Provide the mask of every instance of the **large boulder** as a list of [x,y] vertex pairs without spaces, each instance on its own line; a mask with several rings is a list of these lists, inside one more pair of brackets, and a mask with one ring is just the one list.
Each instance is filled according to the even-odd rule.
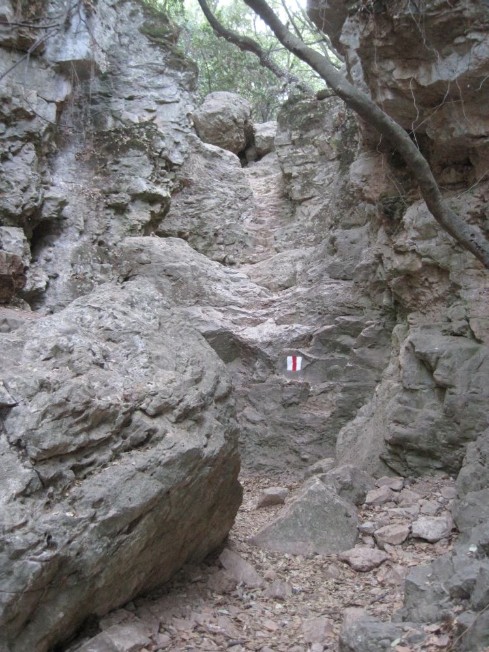
[[0,556],[1,593],[0,598],[0,648],[12,652],[45,651],[70,634],[91,614],[99,615],[166,581],[184,562],[201,559],[227,536],[240,502],[241,492],[237,478],[239,463],[231,386],[223,364],[202,337],[182,320],[149,281],[139,277],[120,286],[106,285],[57,314],[28,322],[13,332],[0,335],[2,391],[0,397],[3,416],[0,433],[0,474],[3,488],[0,505],[3,547]]
[[193,114],[194,125],[199,136],[204,142],[215,145],[232,152],[238,154],[246,149],[247,144],[251,142],[253,134],[253,129],[251,121],[251,107],[248,101],[233,93],[221,91],[208,94],[203,103]]
[[351,548],[357,540],[357,514],[353,505],[340,497],[329,487],[325,485],[316,477],[307,482],[299,494],[289,502],[276,519],[259,531],[251,540],[257,546],[273,551],[296,554],[331,554]]

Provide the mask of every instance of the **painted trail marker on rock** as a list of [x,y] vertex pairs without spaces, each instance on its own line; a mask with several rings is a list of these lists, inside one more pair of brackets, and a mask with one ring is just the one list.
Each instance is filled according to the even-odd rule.
[[291,356],[287,356],[287,371],[300,371],[302,366],[302,356],[297,356],[293,355]]

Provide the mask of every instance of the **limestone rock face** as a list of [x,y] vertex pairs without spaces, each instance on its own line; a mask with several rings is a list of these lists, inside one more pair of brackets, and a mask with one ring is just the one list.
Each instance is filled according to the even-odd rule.
[[202,337],[175,315],[167,302],[149,282],[139,278],[120,287],[108,284],[60,312],[1,336],[4,419],[1,434],[1,454],[3,547],[0,562],[4,590],[1,596],[1,644],[14,652],[30,649],[45,650],[67,635],[90,614],[100,614],[167,580],[185,561],[202,558],[226,537],[242,497],[236,477],[239,465],[231,387],[224,366]]
[[157,234],[164,237],[178,237],[184,239],[196,250],[212,259],[225,264],[234,265],[249,259],[252,238],[246,226],[250,219],[253,208],[252,190],[237,157],[229,151],[204,143],[196,136],[189,138],[189,152],[183,165],[177,175],[177,184],[172,196],[170,209],[156,230]]
[[189,116],[195,70],[174,48],[175,34],[169,21],[139,3],[100,0],[94,8],[83,2],[51,31],[45,43],[25,56],[39,37],[39,30],[17,25],[59,23],[59,1],[40,3],[0,3],[3,24],[0,37],[0,68],[10,70],[0,86],[0,322],[0,455],[2,546],[1,557],[0,649],[43,652],[66,639],[91,615],[101,615],[146,590],[162,584],[187,561],[204,557],[227,536],[240,501],[237,429],[230,382],[220,358],[149,279],[124,279],[117,246],[125,237],[152,234],[168,210],[178,171],[185,159],[191,127]]
[[[35,30],[13,26],[2,29],[2,35],[7,34],[0,52],[1,69],[6,70],[18,63],[4,79],[0,91],[0,137],[2,150],[7,154],[0,162],[0,227],[23,229],[27,244],[26,283],[15,287],[16,298],[26,299],[31,306],[56,310],[102,283],[111,279],[111,254],[116,243],[128,234],[150,234],[169,208],[175,168],[182,164],[187,146],[184,136],[191,131],[189,117],[191,90],[195,80],[195,69],[175,53],[167,20],[153,15],[141,5],[104,0],[98,4],[97,10],[85,15],[85,8],[50,33],[44,48],[39,48],[22,64],[22,57],[38,36]],[[24,22],[41,21],[58,23],[59,5],[55,0],[30,8],[31,13]]]
[[448,184],[455,184],[477,172],[486,153],[482,135],[487,133],[487,116],[483,110],[489,98],[489,91],[482,82],[489,72],[487,50],[489,8],[486,3],[472,0],[454,6],[449,0],[429,0],[420,5],[400,2],[376,2],[369,8],[358,2],[341,2],[333,0],[309,0],[308,9],[316,24],[330,35],[335,45],[343,55],[354,82],[369,90],[373,100],[405,128],[415,131],[418,138],[427,138],[433,148],[433,162],[437,171]]
[[195,127],[200,138],[205,142],[222,148],[238,154],[246,149],[247,144],[251,142],[253,131],[251,120],[251,107],[248,101],[233,93],[221,91],[208,94],[202,105],[192,113]]
[[[383,291],[386,308],[391,301],[404,314],[393,332],[391,358],[373,398],[339,434],[337,450],[340,462],[358,462],[371,471],[380,472],[379,457],[393,470],[403,474],[441,469],[459,472],[467,444],[487,428],[486,362],[489,333],[486,272],[436,225],[396,152],[378,145],[378,136],[362,126],[363,152],[350,164],[348,190],[364,205],[373,208],[371,243],[354,275],[357,281],[366,283],[374,295]],[[485,158],[485,143],[489,128],[489,121],[483,116],[487,90],[480,94],[473,90],[487,77],[487,27],[488,7],[475,0],[453,7],[450,2],[400,3],[374,2],[370,7],[363,3],[310,0],[309,9],[320,28],[326,30],[345,59],[346,71],[356,83],[406,129],[414,132],[421,151],[426,155],[442,188],[453,194],[452,207],[460,216],[487,232],[487,217],[483,207],[489,186],[480,172],[480,161]]]

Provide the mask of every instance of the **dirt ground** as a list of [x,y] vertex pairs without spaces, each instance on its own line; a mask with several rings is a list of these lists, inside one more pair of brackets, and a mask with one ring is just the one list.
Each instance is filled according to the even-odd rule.
[[[412,566],[426,562],[448,551],[452,544],[452,539],[443,539],[434,544],[418,539],[409,539],[400,545],[385,545],[389,559],[370,572],[357,572],[335,555],[292,555],[266,551],[250,544],[249,538],[263,526],[274,519],[283,505],[257,508],[257,502],[263,490],[271,486],[287,487],[290,491],[288,501],[302,484],[284,477],[274,477],[245,473],[241,479],[244,489],[244,499],[233,529],[224,545],[254,567],[262,582],[261,586],[253,587],[243,582],[232,581],[221,565],[218,551],[200,564],[184,568],[170,583],[157,593],[136,600],[99,621],[102,630],[114,625],[134,623],[143,624],[152,642],[138,649],[150,652],[164,650],[206,652],[219,650],[267,652],[318,652],[338,650],[339,633],[345,610],[352,607],[364,608],[374,616],[386,621],[402,604],[404,578]],[[439,501],[443,507],[448,506],[450,493],[454,482],[447,477],[408,482],[408,488],[420,494],[422,501]],[[441,623],[427,625],[430,643],[419,650],[448,650],[450,637]],[[361,521],[386,520],[386,506],[365,506],[359,509]],[[413,649],[400,646],[392,648],[394,652],[409,652]],[[373,545],[372,538],[365,534],[362,544]]]

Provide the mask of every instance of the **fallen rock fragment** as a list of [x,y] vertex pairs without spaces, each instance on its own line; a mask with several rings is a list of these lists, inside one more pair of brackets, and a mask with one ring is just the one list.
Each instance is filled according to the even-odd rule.
[[410,526],[406,524],[395,524],[382,527],[375,531],[374,535],[376,542],[379,547],[383,548],[385,544],[394,545],[398,545],[404,542],[408,538],[410,530]]
[[457,492],[455,487],[453,486],[443,486],[441,490],[441,496],[447,500],[451,500],[456,498]]
[[235,578],[238,583],[242,583],[251,588],[257,588],[263,585],[263,581],[253,566],[239,555],[229,549],[225,548],[219,556],[219,560],[225,569],[231,576]]
[[325,483],[334,487],[339,496],[353,503],[358,506],[363,504],[368,492],[374,487],[374,482],[370,475],[361,469],[353,465],[347,464],[331,470],[320,479]]
[[236,578],[231,575],[228,571],[222,569],[211,575],[208,581],[208,586],[210,590],[216,593],[221,594],[227,594],[232,592],[236,587],[238,582]]
[[307,468],[305,472],[305,478],[311,477],[317,475],[325,474],[332,470],[335,464],[334,458],[327,457],[319,460],[315,463]]
[[454,526],[453,520],[451,516],[447,511],[443,515],[436,517],[421,517],[412,523],[412,536],[416,538],[420,538],[432,543],[449,536]]
[[425,633],[421,628],[410,623],[397,623],[383,622],[369,615],[362,609],[346,609],[339,640],[339,652],[386,652],[399,649],[399,646],[405,646],[409,651],[413,645],[419,646],[427,637]]
[[292,586],[289,582],[280,580],[274,580],[264,593],[268,597],[279,600],[285,600],[293,594]]
[[317,478],[312,478],[283,510],[279,516],[249,540],[253,544],[272,551],[296,554],[330,554],[350,548],[357,541],[357,514],[354,506],[341,498]]
[[193,112],[193,119],[196,130],[199,136],[203,141],[230,151],[236,154],[244,150],[252,135],[251,110],[249,102],[243,98],[233,93],[222,91],[217,91],[207,95],[200,107]]
[[421,500],[420,503],[420,513],[427,516],[435,516],[439,514],[443,510],[443,506],[439,502],[435,500]]
[[377,479],[375,483],[378,488],[385,486],[389,488],[394,491],[398,492],[402,490],[404,486],[404,478],[400,477],[384,476],[378,479]]
[[421,500],[422,496],[416,492],[405,488],[399,493],[398,500],[398,504],[402,507],[411,506],[417,503]]
[[347,563],[355,570],[361,572],[367,572],[381,565],[385,561],[389,559],[389,555],[385,552],[377,549],[366,546],[355,546],[355,547],[340,554],[339,559]]
[[306,643],[325,645],[328,641],[333,635],[333,621],[329,618],[325,616],[318,616],[305,620],[302,625],[303,634]]
[[282,487],[270,487],[263,490],[257,501],[257,508],[259,508],[276,505],[284,504],[286,498],[289,493],[289,489]]
[[114,625],[92,639],[87,643],[81,647],[79,652],[140,652],[142,648],[151,645],[151,641],[147,634],[146,628],[142,622],[135,622],[121,625]]
[[365,535],[373,535],[376,530],[379,529],[380,524],[373,521],[364,521],[363,523],[359,524],[358,528],[359,532]]
[[396,495],[388,486],[382,486],[376,489],[373,489],[366,494],[365,504],[375,506],[383,505],[389,502],[393,502],[397,500]]

